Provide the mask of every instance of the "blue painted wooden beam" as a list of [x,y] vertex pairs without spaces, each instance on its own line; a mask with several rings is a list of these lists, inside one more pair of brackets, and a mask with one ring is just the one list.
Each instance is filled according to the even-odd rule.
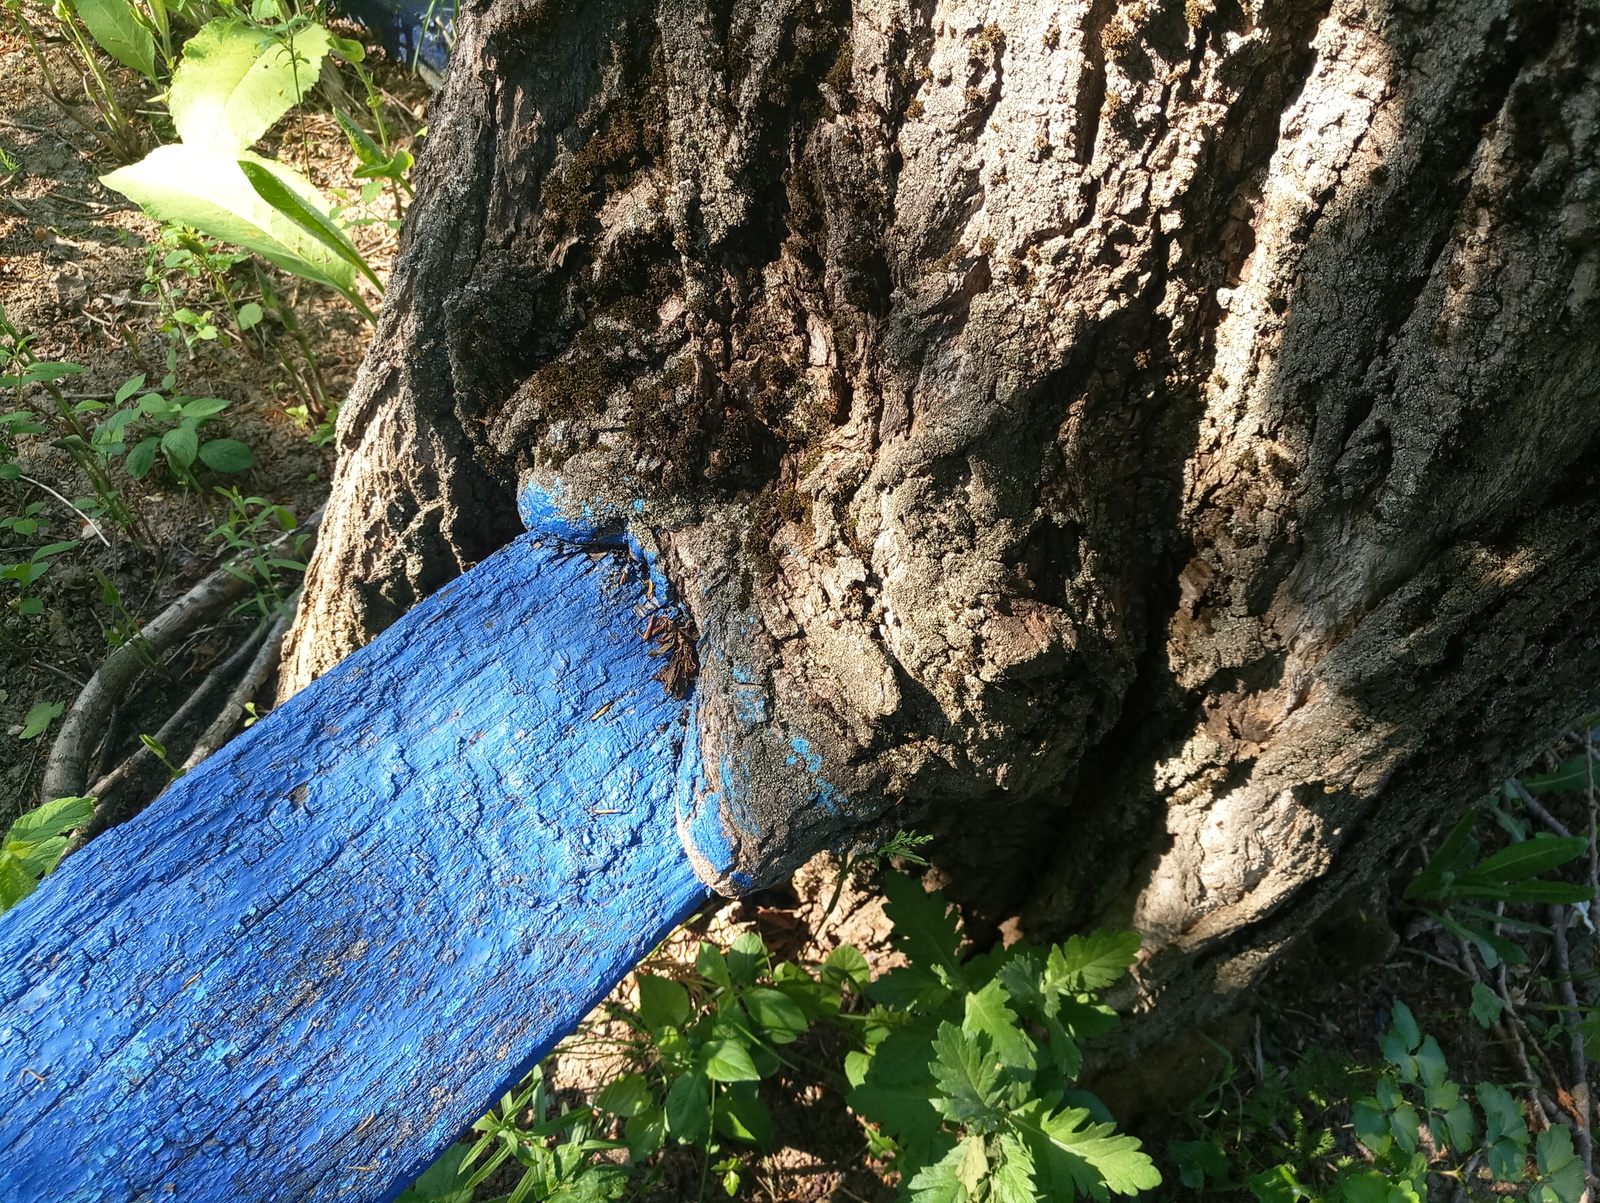
[[619,544],[617,533],[566,525],[550,510],[543,535],[528,534],[452,584],[177,783],[138,818],[92,842],[0,922],[0,1198],[9,1202],[388,1200],[588,1011],[705,894],[678,836],[673,792],[693,783],[693,702],[670,697],[640,632],[665,587],[626,549],[578,549],[551,534]]

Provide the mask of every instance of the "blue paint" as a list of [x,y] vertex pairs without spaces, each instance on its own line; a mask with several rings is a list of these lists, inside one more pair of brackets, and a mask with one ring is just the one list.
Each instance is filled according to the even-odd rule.
[[15,1203],[177,1198],[187,1203],[390,1198],[578,1020],[705,895],[678,841],[673,802],[698,754],[681,755],[692,711],[660,689],[633,607],[650,605],[644,578],[624,557],[571,554],[546,533],[525,536],[407,614],[395,627],[228,745],[139,816],[74,856],[0,924],[0,1198]]
[[442,76],[447,67],[454,26],[457,0],[336,0],[335,10],[367,27],[380,39],[391,57],[407,64],[420,63],[436,76]]

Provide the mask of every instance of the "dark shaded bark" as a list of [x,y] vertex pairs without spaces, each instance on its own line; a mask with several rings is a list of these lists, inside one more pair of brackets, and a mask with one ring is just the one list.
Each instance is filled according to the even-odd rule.
[[[638,501],[703,635],[741,631],[783,729],[803,733],[862,814],[939,831],[936,871],[976,917],[1042,938],[1101,923],[1134,923],[1150,937],[1136,988],[1184,1020],[1218,1009],[1351,886],[1550,739],[1592,699],[1600,671],[1600,482],[1597,8],[1591,3],[1232,0],[1124,4],[629,0],[578,4],[473,3],[435,116],[405,245],[376,340],[340,424],[343,457],[286,675],[306,681],[515,533],[514,487],[530,475],[610,505]],[[714,700],[727,682],[714,657],[700,686]],[[702,743],[733,739],[709,705]]]

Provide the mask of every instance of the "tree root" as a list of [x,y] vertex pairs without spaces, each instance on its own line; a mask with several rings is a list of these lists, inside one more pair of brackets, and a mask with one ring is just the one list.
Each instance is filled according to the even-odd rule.
[[184,772],[194,768],[222,746],[230,737],[238,723],[246,715],[246,706],[278,667],[283,641],[293,614],[292,610],[274,619],[248,670],[230,695],[220,714],[200,737],[182,766]]
[[[50,753],[41,790],[42,801],[83,794],[87,781],[90,758],[116,701],[123,698],[137,676],[199,624],[215,616],[249,593],[252,583],[226,566],[218,568],[144,627],[137,638],[116,649],[99,666],[66,715]],[[293,533],[309,531],[314,535],[323,513],[320,508]],[[289,537],[285,533],[273,545]]]

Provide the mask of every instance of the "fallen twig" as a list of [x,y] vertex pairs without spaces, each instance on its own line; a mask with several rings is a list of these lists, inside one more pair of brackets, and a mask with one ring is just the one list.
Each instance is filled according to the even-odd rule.
[[103,545],[108,548],[112,546],[95,520],[61,494],[46,484],[24,474],[19,474],[18,478],[42,489],[75,513],[92,529]]
[[1534,797],[1522,784],[1519,779],[1513,777],[1508,780],[1523,803],[1526,809],[1559,836],[1570,837],[1571,831],[1541,804]]
[[1572,973],[1566,930],[1566,906],[1551,905],[1550,919],[1556,953],[1560,987],[1566,1007],[1564,1017],[1570,1042],[1571,1070],[1574,1084],[1570,1093],[1574,1103],[1579,1148],[1584,1164],[1587,1179],[1592,1179],[1594,1152],[1590,1127],[1591,1105],[1588,1082],[1588,1070],[1583,1037],[1579,1026],[1581,1019]]

